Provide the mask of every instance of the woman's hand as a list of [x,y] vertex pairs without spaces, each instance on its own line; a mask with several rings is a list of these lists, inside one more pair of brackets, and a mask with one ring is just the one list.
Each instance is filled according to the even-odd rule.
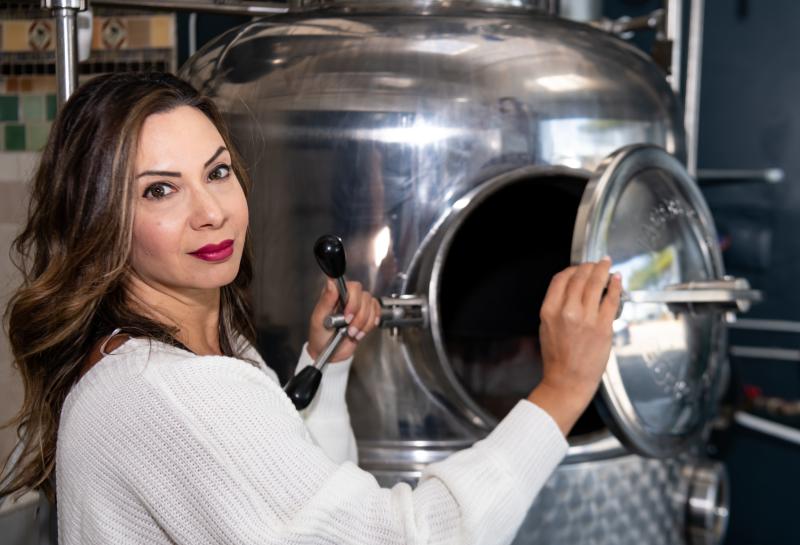
[[[363,289],[359,282],[347,282],[348,302],[343,313],[348,323],[348,332],[329,361],[334,362],[345,360],[352,356],[359,341],[379,324],[381,307],[377,299]],[[326,316],[337,312],[338,296],[336,285],[333,280],[328,279],[319,300],[312,313],[308,341],[308,353],[315,360],[334,332],[324,328],[323,322]]]
[[[597,389],[610,354],[612,335],[612,325],[620,303],[621,278],[615,274],[609,283],[610,258],[597,263],[587,263],[567,268],[555,276],[552,280],[541,309],[540,339],[543,363],[543,378],[528,399],[548,412],[566,435],[592,399]],[[607,285],[607,294],[602,295]]]

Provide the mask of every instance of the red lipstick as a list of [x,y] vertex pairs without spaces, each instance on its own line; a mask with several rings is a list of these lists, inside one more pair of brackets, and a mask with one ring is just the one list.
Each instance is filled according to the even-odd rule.
[[189,253],[193,256],[205,261],[216,262],[225,260],[233,254],[234,246],[233,248],[234,240],[228,239],[216,244],[209,244]]

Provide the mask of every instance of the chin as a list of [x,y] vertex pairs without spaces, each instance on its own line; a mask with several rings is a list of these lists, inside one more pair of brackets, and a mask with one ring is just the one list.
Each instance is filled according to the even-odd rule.
[[227,270],[213,270],[208,274],[194,279],[193,287],[200,289],[208,289],[221,288],[230,284],[233,282],[238,274],[239,268],[238,266]]

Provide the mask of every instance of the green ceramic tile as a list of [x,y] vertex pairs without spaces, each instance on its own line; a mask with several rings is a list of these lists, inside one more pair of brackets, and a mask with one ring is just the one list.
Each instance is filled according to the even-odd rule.
[[26,149],[30,151],[41,151],[46,143],[48,137],[51,124],[46,122],[41,122],[37,123],[30,123],[26,124]]
[[21,119],[26,122],[37,121],[46,121],[46,109],[45,96],[41,95],[21,95]]
[[0,121],[16,121],[19,119],[18,114],[19,104],[17,95],[6,95],[4,96],[0,95]]
[[47,119],[51,120],[55,119],[57,111],[57,99],[56,95],[50,94],[46,96]]
[[25,126],[16,124],[5,124],[5,146],[7,151],[25,151]]

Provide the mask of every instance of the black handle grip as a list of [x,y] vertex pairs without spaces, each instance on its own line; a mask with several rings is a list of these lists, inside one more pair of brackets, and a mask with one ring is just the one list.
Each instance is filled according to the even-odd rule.
[[293,403],[297,410],[305,409],[312,401],[321,381],[322,375],[321,371],[312,365],[304,368],[287,382],[284,388],[285,392]]
[[346,259],[344,247],[341,238],[331,235],[324,235],[316,241],[314,248],[314,254],[320,267],[327,276],[333,279],[337,279],[343,277],[346,271]]

